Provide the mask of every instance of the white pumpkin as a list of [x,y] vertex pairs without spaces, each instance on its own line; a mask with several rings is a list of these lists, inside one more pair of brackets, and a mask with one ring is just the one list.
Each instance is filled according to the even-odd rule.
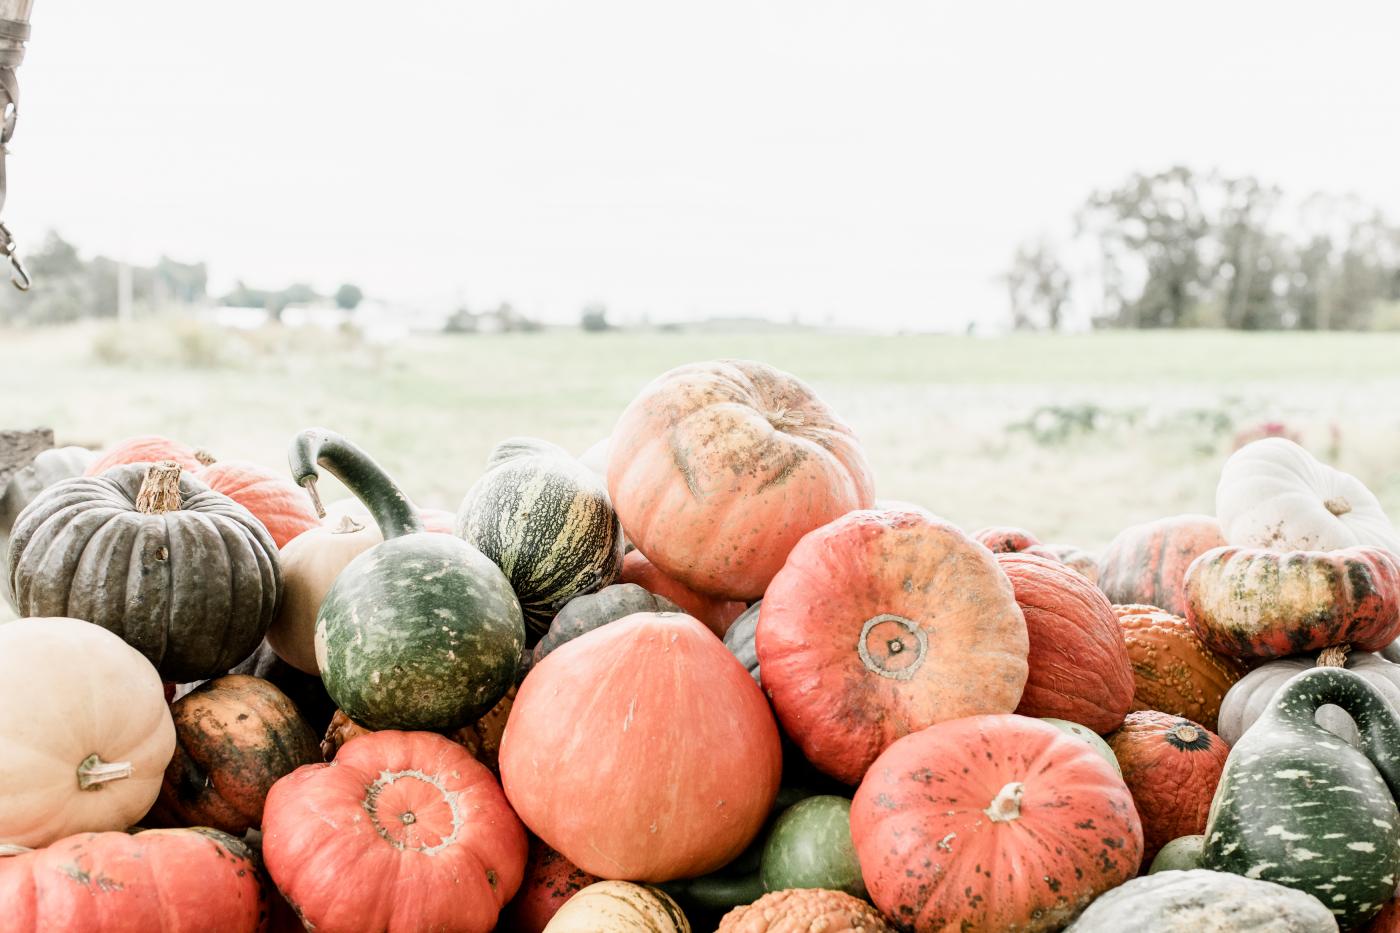
[[1252,442],[1234,453],[1224,465],[1216,496],[1216,513],[1227,541],[1232,545],[1287,550],[1333,550],[1360,545],[1381,546],[1400,557],[1400,535],[1375,496],[1359,479],[1319,461],[1291,440],[1275,437]]
[[149,661],[115,634],[89,622],[66,618],[28,618],[0,625],[0,843],[37,848],[78,832],[125,830],[144,816],[156,798],[176,744],[175,729],[159,675]]
[[[1218,721],[1218,734],[1232,747],[1269,706],[1275,693],[1291,678],[1316,665],[1316,655],[1304,655],[1271,661],[1252,670],[1232,686],[1223,700]],[[1400,715],[1400,665],[1388,660],[1379,653],[1353,652],[1347,656],[1345,667],[1361,676],[1379,692],[1396,712]],[[1315,718],[1319,725],[1353,745],[1357,744],[1359,736],[1356,724],[1348,714],[1338,706],[1328,704],[1318,708]]]
[[691,929],[683,912],[667,894],[654,887],[621,881],[601,881],[588,886],[575,893],[556,913],[545,928],[544,933],[690,933]]

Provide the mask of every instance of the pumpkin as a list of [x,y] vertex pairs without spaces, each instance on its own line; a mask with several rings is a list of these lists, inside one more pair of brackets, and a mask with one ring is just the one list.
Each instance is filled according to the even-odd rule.
[[1166,843],[1159,851],[1151,863],[1148,873],[1154,874],[1164,871],[1190,870],[1200,867],[1205,836],[1200,834],[1192,834],[1174,839]]
[[613,431],[608,460],[608,488],[627,537],[663,573],[702,593],[746,602],[760,597],[802,536],[851,510],[873,505],[873,483],[866,461],[850,430],[800,379],[755,361],[724,360],[678,367],[657,378],[626,408]]
[[747,609],[731,624],[724,634],[723,641],[726,647],[743,664],[755,681],[761,685],[761,669],[758,659],[756,643],[756,632],[762,604],[760,600]]
[[149,659],[167,681],[182,682],[220,675],[249,655],[261,641],[275,611],[281,584],[277,548],[259,521],[244,508],[166,461],[159,464],[118,466],[99,476],[68,479],[47,488],[26,508],[15,525],[9,553],[9,581],[21,616],[65,615],[89,620],[119,635]]
[[272,684],[254,677],[233,674],[203,683],[171,706],[178,741],[152,814],[166,825],[205,825],[238,836],[260,825],[264,801],[272,783],[298,767],[321,760],[316,735],[300,717],[295,705]]
[[302,490],[281,474],[256,464],[244,461],[218,461],[198,472],[198,477],[212,489],[225,495],[246,508],[264,525],[277,547],[281,548],[298,535],[319,526],[320,522]]
[[0,560],[5,556],[9,534],[21,511],[41,492],[58,481],[82,475],[95,456],[93,452],[83,447],[69,446],[41,451],[32,461],[15,472],[6,484],[0,485]]
[[680,614],[642,613],[603,626],[561,646],[534,668],[519,690],[500,749],[501,777],[509,800],[529,829],[583,870],[600,877],[658,882],[707,873],[729,862],[751,842],[764,823],[779,786],[781,750],[777,728],[759,687],[713,635],[694,619]]
[[[496,705],[478,721],[445,733],[446,737],[465,748],[471,755],[495,773],[499,771],[499,752],[500,744],[517,689],[512,686]],[[332,761],[340,749],[350,740],[373,731],[356,724],[342,711],[336,710],[320,744],[321,755],[326,762]]]
[[502,913],[501,928],[519,933],[541,933],[556,913],[573,895],[600,880],[578,868],[557,852],[537,838],[531,837],[523,882],[517,894]]
[[571,599],[618,582],[623,553],[621,528],[604,486],[594,474],[558,446],[530,438],[505,440],[492,451],[487,471],[468,491],[456,516],[455,533],[480,550],[503,570],[518,596],[532,642],[546,632],[554,615]]
[[1228,543],[1238,546],[1289,550],[1335,550],[1360,546],[1383,548],[1400,557],[1400,536],[1374,494],[1355,477],[1320,462],[1305,449],[1288,439],[1276,437],[1252,442],[1234,453],[1224,465],[1216,494],[1216,511]]
[[1015,711],[1025,716],[1062,718],[1081,723],[1103,734],[1117,728],[1132,705],[1134,684],[1123,634],[1111,605],[1100,590],[1077,572],[1056,561],[1026,553],[998,553],[997,562],[1012,584],[1016,600],[1022,611],[1029,638],[1029,673],[1021,700]]
[[326,692],[322,681],[318,676],[307,674],[288,664],[279,657],[265,640],[252,655],[230,670],[229,674],[243,674],[265,680],[274,686],[296,705],[301,717],[316,735],[322,735],[338,708]]
[[[1400,872],[1400,814],[1392,795],[1400,790],[1400,718],[1359,674],[1328,666],[1299,673],[1275,695],[1267,711],[1231,750],[1209,815],[1202,858],[1203,868],[1249,875],[1304,891],[1321,899],[1346,928],[1356,927],[1377,913],[1394,892]],[[1341,707],[1360,725],[1361,743],[1357,749],[1338,740],[1315,723],[1316,711],[1327,702]]]
[[665,893],[653,887],[619,881],[601,881],[588,886],[575,894],[558,910],[545,928],[546,933],[659,933],[690,933],[691,927],[677,904]]
[[1040,717],[1041,721],[1045,722],[1085,742],[1104,758],[1121,777],[1121,767],[1113,750],[1108,743],[1096,732],[1086,726],[1078,723],[1052,717]]
[[1124,634],[1134,681],[1133,710],[1154,710],[1187,718],[1215,731],[1225,695],[1247,670],[1240,661],[1213,651],[1197,636],[1186,620],[1152,606],[1138,605],[1117,605],[1114,609]]
[[1020,703],[1027,676],[1028,629],[1009,581],[990,552],[953,526],[922,512],[853,511],[803,538],[763,598],[755,641],[764,684],[785,731],[818,769],[846,783],[857,783],[871,762],[898,738],[944,720],[990,712],[1010,712]]
[[609,457],[610,437],[604,437],[588,447],[577,459],[581,463],[596,475],[606,481]]
[[175,732],[159,676],[149,662],[115,635],[91,623],[67,618],[28,618],[0,625],[0,844],[39,847],[76,832],[124,829],[139,820],[156,798],[164,771],[175,747]]
[[133,933],[158,930],[162,933],[251,933],[262,930],[268,906],[249,848],[243,842],[215,829],[146,830],[132,835],[122,832],[81,833],[58,840],[47,848],[0,859],[0,901],[5,907],[5,930],[9,933],[45,933],[58,930]]
[[[1274,660],[1261,665],[1243,677],[1226,695],[1220,714],[1220,736],[1230,745],[1236,744],[1240,738],[1259,718],[1271,703],[1278,690],[1294,676],[1322,662],[1314,655],[1305,655]],[[1384,659],[1379,653],[1353,652],[1345,656],[1344,667],[1361,676],[1384,697],[1391,708],[1400,712],[1400,665]],[[1354,720],[1343,710],[1335,705],[1327,704],[1319,708],[1316,718],[1318,725],[1354,746],[1358,745],[1359,735]]]
[[1400,899],[1392,898],[1364,929],[1368,933],[1400,933]]
[[148,464],[166,461],[175,461],[184,471],[197,472],[205,466],[214,462],[213,456],[206,452],[159,435],[141,435],[128,438],[105,450],[91,460],[83,474],[90,477],[101,476],[113,467],[135,464]]
[[902,929],[1056,931],[1098,895],[1136,875],[1143,850],[1142,829],[1128,788],[1104,759],[1083,742],[1044,722],[1014,715],[979,715],[943,722],[899,740],[874,762],[854,797],[851,814],[852,834],[865,882],[874,903]]
[[1381,651],[1400,635],[1400,563],[1387,552],[1370,546],[1333,551],[1288,552],[1228,547],[1208,551],[1194,562],[1187,574],[1187,621],[1199,637],[1213,650],[1239,658],[1271,658],[1348,644],[1362,651]]
[[1046,545],[1043,549],[1048,552],[1044,556],[1051,557],[1069,567],[1091,582],[1097,585],[1099,578],[1099,560],[1097,556],[1073,545]]
[[1184,580],[1187,569],[1200,554],[1227,543],[1215,518],[1203,515],[1179,515],[1131,526],[1118,534],[1105,549],[1100,560],[1097,583],[1112,602],[1118,604],[1139,604],[1158,607],[1173,615],[1181,616],[1185,613]]
[[316,660],[328,693],[352,720],[370,729],[449,730],[477,720],[495,705],[513,683],[525,643],[521,609],[503,573],[477,549],[454,537],[423,532],[416,511],[385,472],[364,452],[341,436],[312,428],[297,436],[289,457],[295,481],[313,491],[322,465],[372,508],[384,540],[355,557],[335,579],[318,610],[315,633]]
[[[357,498],[350,496],[326,504],[322,524],[334,526],[339,525],[344,517],[350,517],[357,524],[375,527],[375,520],[368,507]],[[425,531],[433,533],[453,534],[456,518],[455,512],[434,508],[416,507],[416,511]]]
[[490,772],[462,748],[438,734],[386,731],[367,735],[345,744],[333,763],[305,765],[277,782],[268,795],[263,820],[263,854],[268,873],[308,926],[322,933],[373,930],[432,930],[488,933],[495,927],[501,907],[514,896],[522,881],[527,853],[526,835]]
[[893,933],[893,929],[876,910],[864,901],[843,892],[818,889],[797,889],[770,893],[752,904],[736,908],[723,918],[719,927],[720,933],[843,933],[850,930],[865,933]]
[[782,812],[769,833],[763,850],[761,876],[764,888],[769,892],[800,888],[837,890],[862,898],[866,893],[850,832],[850,801],[842,796],[816,795],[799,801]]
[[533,648],[533,660],[536,664],[559,646],[603,625],[639,612],[681,612],[680,608],[668,599],[654,594],[634,583],[620,583],[605,587],[597,592],[578,596],[570,600],[552,620],[546,633]]
[[1144,840],[1144,861],[1150,862],[1165,844],[1179,836],[1201,833],[1230,748],[1218,736],[1190,720],[1154,711],[1131,712],[1109,741],[1142,821]]
[[1009,526],[991,526],[980,529],[972,534],[973,539],[984,545],[994,553],[1015,553],[1025,551],[1030,548],[1041,546],[1039,539],[1027,530]]
[[1325,933],[1337,930],[1337,921],[1318,899],[1281,885],[1223,872],[1200,870],[1173,871],[1132,880],[1100,897],[1068,929],[1068,933],[1122,933],[1126,931],[1151,931],[1155,933],[1197,933],[1208,930],[1235,933]]
[[684,584],[665,575],[639,551],[633,550],[624,557],[620,579],[624,583],[632,583],[670,601],[686,613],[699,620],[718,636],[722,638],[730,626],[747,608],[744,602],[708,596],[693,590]]

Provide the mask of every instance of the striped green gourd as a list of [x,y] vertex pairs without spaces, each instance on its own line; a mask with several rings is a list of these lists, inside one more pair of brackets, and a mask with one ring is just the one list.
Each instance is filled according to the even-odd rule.
[[[1357,926],[1376,914],[1393,894],[1400,878],[1400,814],[1392,794],[1400,790],[1400,720],[1374,687],[1349,670],[1333,667],[1311,669],[1292,678],[1277,692],[1265,713],[1232,749],[1210,811],[1200,867],[1276,882],[1311,894],[1328,907],[1345,929]],[[1356,749],[1315,723],[1317,708],[1329,703],[1342,707],[1357,723],[1361,737]]]
[[510,581],[522,606],[531,643],[544,634],[556,613],[575,596],[595,592],[619,580],[624,544],[620,525],[602,481],[562,448],[534,438],[513,438],[498,444],[490,456],[487,472],[469,489],[458,511],[454,532],[497,564]]

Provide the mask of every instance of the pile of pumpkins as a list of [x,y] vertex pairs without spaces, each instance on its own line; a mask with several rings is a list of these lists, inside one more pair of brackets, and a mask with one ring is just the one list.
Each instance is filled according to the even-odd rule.
[[[1214,516],[1177,516],[1125,529],[1099,557],[1005,526],[968,533],[915,504],[876,500],[870,467],[851,430],[799,379],[760,363],[716,360],[663,373],[624,410],[610,438],[579,458],[544,440],[503,441],[454,515],[418,508],[366,451],[334,432],[310,428],[292,440],[288,472],[215,459],[167,437],[137,437],[97,455],[70,448],[42,454],[0,497],[5,594],[21,618],[0,627],[0,891],[5,930],[584,931],[843,931],[1399,930],[1400,667],[1387,654],[1400,632],[1400,538],[1371,492],[1285,438],[1243,446],[1225,463]],[[355,498],[323,506],[317,487],[323,471],[340,479]]]

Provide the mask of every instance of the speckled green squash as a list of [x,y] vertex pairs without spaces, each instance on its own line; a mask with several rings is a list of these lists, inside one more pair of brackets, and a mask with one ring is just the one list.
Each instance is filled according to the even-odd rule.
[[495,562],[508,577],[519,599],[532,640],[546,633],[555,614],[576,596],[591,593],[616,582],[621,572],[624,536],[604,485],[594,473],[557,445],[530,438],[514,438],[497,445],[488,462],[488,471],[468,491],[457,513],[455,533]]
[[863,899],[867,895],[850,832],[850,800],[841,796],[820,795],[804,799],[785,810],[774,824],[765,845],[762,859],[761,876],[765,890],[770,892],[798,888],[818,888],[841,891]]
[[1199,933],[1215,931],[1234,933],[1330,933],[1337,930],[1337,922],[1316,898],[1281,885],[1227,873],[1199,870],[1171,871],[1131,880],[1101,896],[1068,928],[1066,933]]
[[470,545],[451,536],[423,532],[415,509],[372,459],[340,436],[315,430],[299,434],[290,456],[293,477],[303,485],[314,484],[318,463],[335,475],[370,508],[386,540],[355,558],[341,573],[323,601],[317,617],[315,644],[317,660],[328,694],[353,721],[369,729],[450,730],[476,720],[494,706],[512,684],[523,651],[524,629],[520,607],[505,576],[491,561]]
[[[1357,675],[1340,668],[1317,668],[1297,675],[1278,691],[1267,711],[1232,749],[1215,796],[1205,834],[1202,867],[1280,883],[1318,897],[1345,927],[1355,927],[1377,913],[1394,892],[1400,876],[1400,813],[1391,794],[1400,790],[1400,721],[1377,691]],[[1356,721],[1362,738],[1355,749],[1315,723],[1316,710],[1328,702],[1343,708]]]
[[1179,837],[1170,841],[1160,849],[1147,872],[1152,875],[1164,871],[1187,870],[1201,867],[1202,851],[1205,837],[1199,834]]
[[723,640],[725,645],[745,667],[756,682],[761,685],[761,670],[756,648],[755,637],[761,606],[761,599],[752,605],[734,621],[726,631]]

